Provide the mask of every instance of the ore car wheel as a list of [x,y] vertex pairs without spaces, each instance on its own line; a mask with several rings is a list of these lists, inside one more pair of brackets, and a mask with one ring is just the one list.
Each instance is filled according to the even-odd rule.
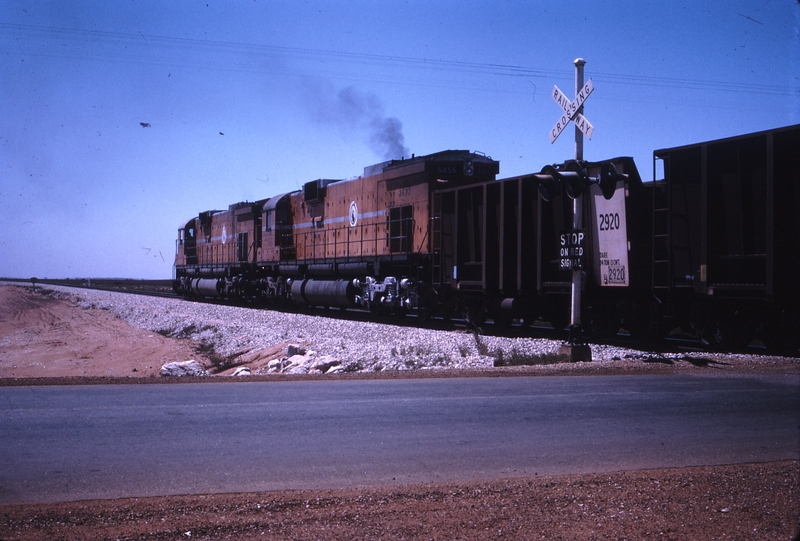
[[800,317],[794,316],[783,312],[767,323],[763,333],[763,342],[769,352],[775,354],[797,356],[800,348]]
[[554,329],[556,331],[562,331],[566,329],[570,324],[570,314],[567,312],[553,312],[547,316],[547,319]]
[[512,320],[511,316],[504,314],[500,314],[496,315],[492,318],[494,325],[497,329],[507,329],[511,326]]
[[648,304],[637,304],[632,307],[628,307],[625,311],[621,325],[627,331],[634,342],[642,344],[654,342],[663,337],[664,333],[663,326],[661,320],[661,310],[659,305],[655,303]]
[[732,319],[715,319],[706,322],[700,330],[700,335],[701,341],[712,349],[719,350],[741,349],[747,346],[751,340],[751,336],[748,331]]
[[612,310],[604,309],[594,309],[586,311],[588,312],[584,320],[585,329],[590,336],[601,339],[607,339],[615,337],[620,327],[620,319],[618,315],[614,314]]
[[465,307],[462,311],[462,317],[466,324],[470,327],[477,328],[484,324],[486,319],[486,315],[484,311],[480,308],[474,307]]

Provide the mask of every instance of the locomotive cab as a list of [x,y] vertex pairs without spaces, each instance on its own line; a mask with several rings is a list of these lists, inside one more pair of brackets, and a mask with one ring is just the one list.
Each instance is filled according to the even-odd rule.
[[176,253],[175,266],[184,267],[188,265],[197,265],[196,238],[196,219],[192,217],[184,226],[178,230],[178,238],[176,242]]
[[257,263],[263,267],[276,265],[282,261],[295,260],[292,212],[291,211],[291,193],[286,193],[270,198],[263,206],[260,223],[261,235],[261,242],[258,249]]

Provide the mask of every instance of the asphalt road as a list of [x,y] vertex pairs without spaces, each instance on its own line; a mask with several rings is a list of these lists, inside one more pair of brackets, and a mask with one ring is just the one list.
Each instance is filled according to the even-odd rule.
[[610,376],[324,381],[263,383],[28,387],[0,387],[0,503],[41,502],[120,497],[334,487],[611,471],[630,469],[800,459],[800,382],[797,377]]

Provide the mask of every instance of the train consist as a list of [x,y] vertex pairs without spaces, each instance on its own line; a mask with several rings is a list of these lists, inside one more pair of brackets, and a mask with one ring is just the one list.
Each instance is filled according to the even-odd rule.
[[[233,204],[226,210],[205,211],[188,221],[178,230],[174,290],[184,296],[253,300],[265,304],[367,309],[372,312],[465,318],[472,324],[547,321],[559,329],[569,324],[571,269],[583,271],[582,324],[589,336],[608,337],[625,328],[634,338],[653,338],[678,328],[695,333],[714,346],[758,338],[772,346],[797,351],[799,282],[790,275],[800,262],[797,236],[800,231],[800,125],[730,139],[655,151],[654,170],[665,174],[653,182],[643,183],[633,159],[622,157],[597,162],[571,161],[543,168],[541,172],[498,180],[499,163],[480,153],[454,150],[386,162],[365,168],[362,176],[345,180],[320,179],[305,183],[302,189],[258,201]],[[572,229],[572,200],[581,195],[585,228]]]

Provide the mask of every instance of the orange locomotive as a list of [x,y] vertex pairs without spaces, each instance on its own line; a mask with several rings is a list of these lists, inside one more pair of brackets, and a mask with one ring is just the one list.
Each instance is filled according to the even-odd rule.
[[249,298],[345,308],[361,307],[376,311],[384,309],[418,311],[420,294],[435,295],[432,283],[434,241],[431,228],[434,190],[443,187],[457,187],[494,180],[499,170],[499,163],[484,155],[465,151],[445,151],[436,154],[386,162],[366,168],[362,177],[345,180],[321,179],[306,183],[303,189],[263,200],[232,205],[225,211],[206,211],[188,221],[179,231],[175,269],[175,289],[179,294],[232,298]]

